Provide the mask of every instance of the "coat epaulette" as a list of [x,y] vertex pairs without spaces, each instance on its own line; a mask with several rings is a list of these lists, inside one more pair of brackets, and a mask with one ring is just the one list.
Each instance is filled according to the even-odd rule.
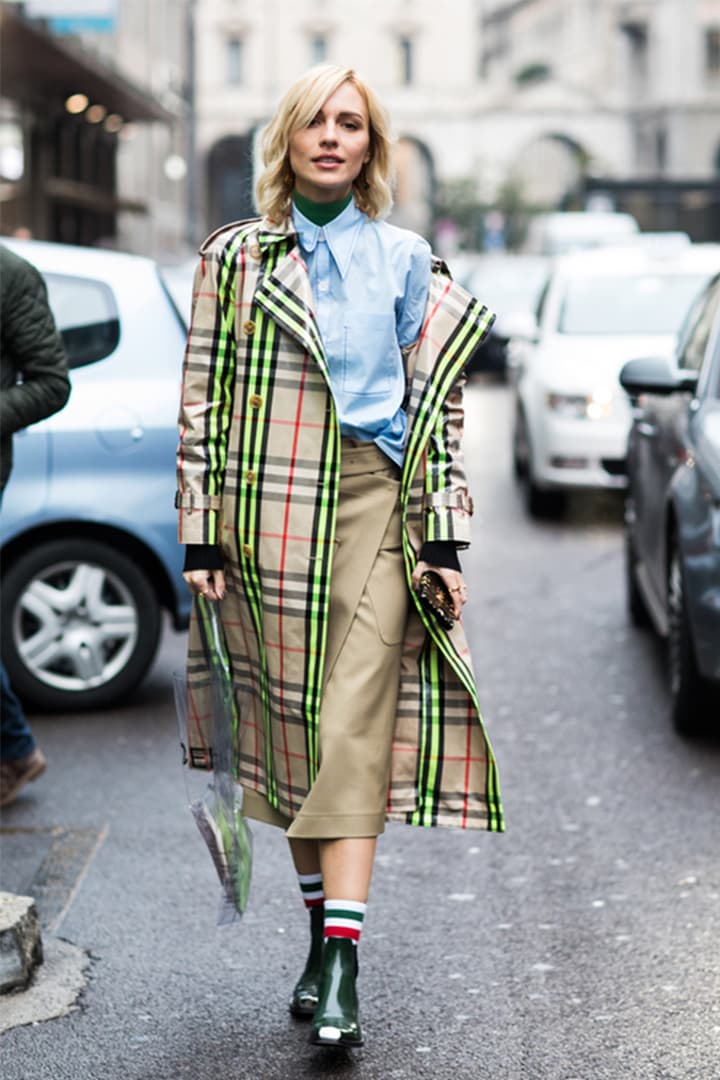
[[259,217],[254,218],[245,219],[225,224],[215,230],[204,240],[199,249],[199,254],[203,255],[207,253],[215,243],[221,236],[225,236],[229,239],[243,229],[248,234],[252,231],[252,227],[260,224],[263,219]]
[[452,274],[446,262],[441,258],[433,253],[431,256],[431,269],[432,273],[441,273],[452,279]]

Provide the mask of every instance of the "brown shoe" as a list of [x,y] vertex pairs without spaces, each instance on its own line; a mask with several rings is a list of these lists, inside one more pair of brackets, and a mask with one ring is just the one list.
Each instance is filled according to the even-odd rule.
[[0,761],[0,807],[4,807],[12,803],[23,786],[27,783],[36,779],[46,770],[47,764],[46,758],[40,749],[36,747],[31,753],[19,759]]

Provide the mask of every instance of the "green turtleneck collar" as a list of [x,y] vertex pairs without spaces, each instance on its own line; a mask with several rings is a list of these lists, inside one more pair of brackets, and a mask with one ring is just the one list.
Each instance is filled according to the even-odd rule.
[[348,206],[352,199],[352,190],[343,199],[329,203],[319,203],[308,199],[295,190],[293,194],[293,202],[301,213],[309,220],[319,226],[324,226],[338,216]]

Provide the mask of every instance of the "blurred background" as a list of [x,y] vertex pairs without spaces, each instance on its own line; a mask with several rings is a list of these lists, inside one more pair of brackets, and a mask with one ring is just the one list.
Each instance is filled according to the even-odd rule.
[[[0,520],[2,661],[50,767],[3,807],[1,888],[36,902],[47,960],[22,991],[2,998],[6,1080],[232,1080],[315,1080],[319,1076],[387,1080],[707,1080],[720,1077],[718,794],[720,759],[720,0],[0,0],[0,230],[3,245],[39,268],[67,353],[73,392],[63,410],[16,433]],[[509,829],[502,841],[436,830],[389,829],[377,862],[371,947],[362,968],[370,1044],[357,1064],[319,1062],[305,1050],[306,1031],[288,1025],[285,997],[304,942],[297,890],[279,831],[258,824],[254,880],[241,934],[214,935],[215,877],[187,810],[171,676],[184,666],[190,605],[174,506],[178,391],[198,244],[214,227],[252,215],[259,135],[287,86],[310,65],[325,60],[356,67],[389,107],[397,140],[394,222],[426,235],[458,280],[499,315],[486,342],[467,363],[464,453],[475,506],[475,541],[462,561],[471,596],[464,616],[486,717],[500,765]]]
[[188,254],[211,228],[252,214],[257,137],[287,85],[309,65],[325,60],[354,66],[371,82],[389,107],[397,136],[397,197],[392,221],[422,231],[442,253],[519,248],[535,213],[552,210],[618,210],[632,213],[643,230],[683,230],[695,241],[720,240],[720,0],[456,0],[439,8],[433,0],[262,0],[28,0],[0,3],[2,82],[0,109],[0,230],[5,234],[116,248],[168,260]]

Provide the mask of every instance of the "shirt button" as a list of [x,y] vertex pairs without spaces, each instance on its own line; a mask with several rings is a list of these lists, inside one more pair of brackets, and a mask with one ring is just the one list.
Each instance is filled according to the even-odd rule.
[[260,247],[256,244],[252,244],[249,249],[249,253],[252,258],[256,260],[260,258]]
[[256,473],[252,470],[248,470],[245,475],[246,482],[250,485],[254,484],[256,479]]
[[247,559],[251,558],[253,553],[250,545],[245,544],[242,548],[243,554]]
[[318,285],[319,292],[324,293],[328,291],[328,283],[325,281],[321,281]]
[[256,394],[250,395],[249,402],[251,408],[256,409],[260,408],[263,403],[263,398]]
[[246,334],[250,336],[255,332],[256,326],[255,322],[251,320],[246,320],[243,325],[243,329]]

